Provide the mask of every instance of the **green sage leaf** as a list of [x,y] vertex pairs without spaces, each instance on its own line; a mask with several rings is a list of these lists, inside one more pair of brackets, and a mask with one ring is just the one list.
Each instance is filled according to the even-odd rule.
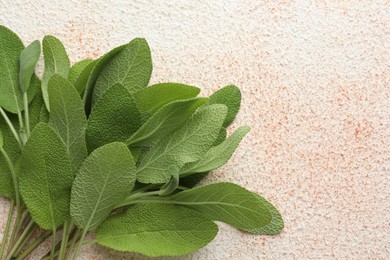
[[87,230],[96,228],[111,212],[117,205],[126,198],[133,188],[136,177],[135,172],[135,164],[131,154],[125,144],[121,143],[111,143],[94,150],[83,163],[72,187],[71,214],[78,227]]
[[167,183],[163,185],[160,189],[159,195],[161,196],[165,196],[170,194],[174,192],[177,188],[179,184],[179,174],[180,170],[177,166],[173,165],[168,168],[168,172],[171,176],[171,178]]
[[115,48],[102,56],[94,62],[93,62],[85,68],[77,80],[75,84],[77,89],[85,89],[83,97],[86,112],[89,114],[92,108],[92,96],[96,82],[97,78],[108,63],[119,53],[128,45],[123,45]]
[[228,113],[224,122],[224,127],[228,127],[234,120],[239,110],[241,102],[241,92],[239,88],[233,85],[229,85],[220,89],[211,95],[209,104],[223,104],[227,106],[228,108]]
[[211,220],[224,222],[236,228],[250,232],[267,225],[271,222],[272,216],[268,209],[268,205],[263,204],[263,200],[259,199],[260,196],[241,187],[232,183],[216,183],[184,191],[176,194],[171,197],[171,199],[175,204],[184,206],[202,213],[204,215]]
[[147,86],[149,82],[152,70],[152,65],[150,49],[145,39],[137,38],[127,44],[127,46],[118,54],[104,67],[96,81],[96,84],[93,93],[92,104],[95,104],[104,94],[110,87],[116,84],[121,84],[132,94],[133,94]]
[[153,143],[155,141],[160,138],[162,138],[176,129],[183,125],[188,118],[195,112],[195,110],[209,99],[203,98],[195,98],[197,99],[181,100],[177,100],[165,105],[148,119],[126,142],[129,145],[141,145]]
[[167,204],[160,204],[148,203],[146,204],[138,204],[130,207],[124,213],[110,217],[104,222],[100,226],[96,234],[96,238],[98,243],[107,247],[118,250],[136,252],[149,256],[172,256],[188,254],[198,249],[203,247],[213,240],[218,231],[218,226],[196,212],[185,208]]
[[140,126],[140,116],[134,99],[125,87],[119,84],[116,84],[111,87],[96,104],[93,109],[88,120],[88,125],[86,133],[88,149],[90,151],[110,142],[118,141],[125,142],[133,133],[137,131]]
[[28,46],[21,52],[19,60],[20,60],[20,66],[19,79],[20,85],[22,92],[27,92],[28,89],[30,85],[31,79],[35,71],[35,67],[39,59],[41,51],[41,47],[40,42],[37,40],[33,42]]
[[142,159],[139,166],[137,181],[144,183],[166,183],[170,177],[166,170],[172,165],[180,167],[186,163],[192,162],[198,160],[211,146],[217,137],[227,112],[226,106],[222,105],[212,105],[199,110],[190,117],[186,123],[170,135],[165,138],[159,140],[154,147],[149,150]]
[[48,84],[50,79],[53,74],[58,74],[66,78],[68,77],[70,69],[70,62],[68,56],[64,47],[60,40],[53,36],[48,35],[43,38],[43,49],[45,68],[43,75],[42,82],[42,90],[43,96],[47,110],[50,111],[49,97],[48,92]]
[[52,128],[57,132],[64,144],[68,155],[72,162],[74,169],[78,169],[82,162],[87,156],[87,150],[85,137],[85,133],[87,125],[87,119],[84,110],[84,105],[79,94],[70,82],[58,74],[54,74],[50,79],[48,85],[49,100],[51,109],[49,123]]
[[73,180],[73,174],[70,161],[66,152],[65,146],[54,130],[45,123],[39,123],[34,129],[29,139],[24,148],[21,158],[19,182],[20,192],[33,220],[42,228],[47,229],[54,230],[69,218],[70,202],[70,193]]
[[[23,94],[20,87],[19,80],[19,71],[20,67],[19,60],[20,54],[24,48],[24,45],[17,35],[6,27],[0,25],[0,94],[0,107],[1,107],[10,112],[16,114],[23,111]],[[36,81],[33,76],[31,86],[28,91],[28,101],[32,100],[37,90]]]
[[148,116],[152,115],[165,105],[172,102],[176,100],[181,100],[194,98],[200,93],[200,89],[195,87],[183,84],[175,83],[160,83],[148,87],[138,92],[134,96],[138,105],[140,111]]
[[209,171],[220,167],[224,165],[231,157],[239,144],[243,138],[249,131],[250,127],[245,126],[237,129],[233,134],[220,144],[211,148],[200,160],[185,165],[181,171],[181,174],[184,175],[191,173],[199,173]]
[[[85,59],[78,62],[77,62],[70,67],[68,78],[67,78],[70,83],[74,85],[76,81],[81,74],[84,69],[95,60],[89,59]],[[80,94],[80,91],[79,92]]]

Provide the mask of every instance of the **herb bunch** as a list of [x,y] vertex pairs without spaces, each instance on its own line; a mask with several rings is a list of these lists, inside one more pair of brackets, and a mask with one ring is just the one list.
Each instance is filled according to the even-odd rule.
[[195,187],[210,171],[225,164],[249,130],[247,126],[240,127],[227,137],[226,130],[233,121],[240,107],[241,95],[239,88],[232,85],[222,88],[209,97],[197,97],[201,90],[195,87],[176,83],[164,83],[148,86],[152,70],[150,50],[146,40],[138,38],[114,49],[95,60],[87,59],[71,65],[63,44],[54,36],[45,36],[42,45],[45,69],[41,80],[35,75],[35,67],[41,54],[41,44],[37,40],[26,47],[15,33],[0,25],[0,195],[10,199],[10,208],[0,251],[0,259],[24,259],[50,236],[52,246],[44,259],[76,259],[82,247],[94,243],[117,250],[135,252],[150,256],[170,256],[188,254],[208,244],[217,235],[218,227],[213,221],[221,221],[241,230],[256,234],[277,234],[283,229],[283,222],[278,210],[262,197],[235,184],[224,182]]

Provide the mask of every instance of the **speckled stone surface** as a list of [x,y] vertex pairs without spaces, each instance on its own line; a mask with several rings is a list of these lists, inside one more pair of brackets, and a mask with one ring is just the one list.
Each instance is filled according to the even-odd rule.
[[[107,51],[136,37],[146,37],[152,49],[154,65],[152,83],[170,81],[187,83],[201,87],[204,94],[209,94],[222,86],[233,83],[241,87],[243,94],[242,110],[232,128],[246,124],[252,126],[252,130],[228,164],[215,172],[206,182],[228,180],[242,185],[264,196],[279,208],[284,217],[286,227],[281,235],[270,237],[245,234],[222,224],[218,235],[212,243],[195,253],[179,259],[388,259],[390,254],[390,84],[390,10],[388,1],[306,1],[223,0],[215,1],[109,1],[40,1],[0,0],[0,23],[17,32],[26,44],[47,34],[53,34],[64,42],[72,62],[86,58],[96,58]],[[115,252],[96,246],[83,249],[80,259],[144,259],[140,256]],[[0,199],[0,238],[4,228],[8,205],[6,200]],[[46,247],[42,247],[30,259],[38,259]]]

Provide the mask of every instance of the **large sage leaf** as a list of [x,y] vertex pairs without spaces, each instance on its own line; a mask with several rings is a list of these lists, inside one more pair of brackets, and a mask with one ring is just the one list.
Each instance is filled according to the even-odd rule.
[[[20,54],[25,47],[17,35],[6,27],[0,25],[0,94],[0,107],[1,107],[10,112],[16,114],[23,111],[23,97],[19,82],[19,71],[20,67],[19,60]],[[33,78],[28,93],[28,100],[31,101],[36,92],[37,88],[36,79]]]
[[127,44],[127,46],[108,63],[103,69],[97,79],[93,93],[92,104],[95,104],[104,94],[109,88],[115,84],[121,84],[132,94],[133,94],[147,86],[148,82],[149,82],[152,70],[152,64],[150,50],[146,40],[141,38],[136,38]]
[[125,87],[119,84],[115,84],[110,88],[96,104],[93,109],[88,120],[88,125],[86,133],[87,137],[87,144],[90,151],[107,143],[118,141],[124,142],[135,132],[137,131],[140,126],[140,116],[134,99]]
[[42,91],[44,100],[48,111],[50,111],[49,97],[48,92],[48,86],[49,80],[53,74],[58,74],[67,79],[70,69],[70,62],[68,56],[64,47],[60,40],[50,35],[46,35],[43,40],[43,49],[45,68],[42,80]]
[[136,177],[135,172],[135,164],[131,154],[125,144],[121,143],[111,143],[97,149],[91,153],[83,163],[78,174],[75,179],[72,188],[71,214],[78,227],[87,230],[95,228],[107,217],[117,204],[124,200],[133,189]]
[[215,224],[196,212],[185,208],[167,204],[160,204],[148,203],[146,204],[139,204],[132,206],[123,213],[111,217],[101,224],[96,235],[97,242],[102,245],[118,250],[136,252],[149,256],[172,256],[188,254],[198,249],[203,247],[213,240],[219,230]]
[[254,232],[256,229],[261,228],[269,224],[272,219],[272,215],[268,209],[268,205],[265,206],[264,199],[259,199],[260,196],[241,187],[235,184],[229,183],[216,183],[185,191],[176,194],[171,197],[171,199],[175,204],[182,205],[200,212],[211,220],[224,222],[236,228],[250,232]]
[[70,193],[73,180],[73,173],[70,161],[66,152],[65,146],[54,130],[45,123],[39,123],[34,129],[29,139],[24,148],[21,158],[19,182],[20,192],[27,207],[34,221],[42,228],[47,229],[54,230],[69,218],[70,200]]
[[[83,96],[85,93],[87,85],[88,80],[92,74],[92,72],[99,60],[99,59],[95,60],[91,60],[84,68],[83,66],[82,70],[76,75],[75,72],[72,73],[72,66],[69,76],[69,80],[73,81],[74,86],[79,93]],[[76,68],[74,68],[73,71],[76,71]],[[71,76],[71,73],[75,75]],[[82,68],[79,68],[77,69],[81,69]],[[76,66],[76,64],[73,65]],[[74,79],[72,78],[75,77]]]
[[164,105],[176,100],[180,100],[194,98],[200,93],[200,89],[195,87],[183,84],[177,83],[160,83],[148,87],[138,92],[134,96],[140,111],[148,117],[158,111]]
[[181,100],[174,101],[164,106],[149,118],[126,142],[129,145],[141,145],[153,143],[155,141],[160,138],[162,138],[173,131],[178,128],[194,113],[196,109],[209,99],[203,98],[195,98],[197,99]]
[[20,55],[20,66],[19,79],[20,85],[22,92],[27,92],[28,89],[30,85],[31,79],[34,74],[35,70],[35,67],[39,59],[39,58],[41,51],[41,47],[40,42],[37,40],[33,42],[22,51]]
[[227,112],[226,106],[222,105],[212,105],[207,107],[200,109],[189,118],[186,123],[170,135],[165,138],[159,140],[156,145],[149,150],[142,159],[138,169],[138,181],[145,183],[166,183],[170,177],[166,170],[173,164],[180,168],[186,163],[192,162],[198,160],[211,146],[217,137]]
[[87,155],[87,151],[85,137],[85,133],[87,125],[87,119],[84,110],[84,105],[79,94],[70,82],[58,74],[54,74],[49,81],[48,88],[50,107],[51,109],[49,123],[52,128],[55,129],[63,142],[74,167],[74,169],[78,169],[78,168]]
[[220,144],[211,148],[200,160],[186,165],[184,167],[181,171],[181,174],[184,175],[192,173],[199,173],[209,171],[218,168],[222,166],[230,159],[243,137],[249,132],[250,128],[246,126],[239,128],[228,138]]
[[224,127],[226,127],[230,125],[234,120],[239,110],[241,102],[241,92],[239,88],[233,85],[229,85],[220,89],[211,95],[209,104],[223,104],[227,106],[228,108],[228,112],[224,122]]

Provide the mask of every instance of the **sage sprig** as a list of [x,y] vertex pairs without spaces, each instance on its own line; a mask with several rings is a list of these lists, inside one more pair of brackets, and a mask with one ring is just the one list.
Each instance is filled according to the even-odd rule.
[[[114,49],[95,60],[87,59],[71,65],[64,46],[55,36],[44,36],[42,50],[45,67],[41,81],[34,72],[41,53],[41,45],[38,40],[25,47],[17,35],[6,27],[0,27],[0,194],[10,200],[9,212],[0,250],[0,259],[23,259],[32,253],[46,238],[51,237],[51,247],[43,259],[76,259],[83,246],[94,243],[117,250],[140,253],[149,256],[173,256],[187,254],[207,245],[217,235],[218,227],[214,221],[224,222],[242,231],[257,234],[278,234],[283,228],[283,221],[277,209],[264,198],[233,183],[218,183],[196,186],[209,172],[224,165],[231,157],[241,141],[250,130],[248,126],[239,127],[228,137],[227,129],[237,115],[241,102],[241,90],[233,85],[222,88],[209,97],[198,97],[200,88],[178,83],[161,83],[148,86],[152,71],[152,63],[150,49],[145,39],[138,38]],[[91,231],[96,236],[90,241],[84,240]]]

